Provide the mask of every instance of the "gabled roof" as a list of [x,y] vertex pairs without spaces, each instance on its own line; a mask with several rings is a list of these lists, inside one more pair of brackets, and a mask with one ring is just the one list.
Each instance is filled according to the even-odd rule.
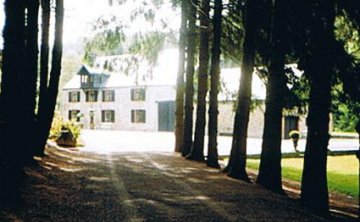
[[83,65],[77,73],[77,75],[90,75],[89,69],[85,66],[87,65]]
[[106,74],[104,70],[92,68],[88,66],[83,64],[79,71],[75,74],[80,75],[108,75],[110,74]]
[[[127,55],[113,56],[99,57],[96,61],[98,67],[104,67],[105,62],[113,62],[114,72],[108,74],[108,78],[102,83],[101,88],[135,87],[136,86],[176,86],[176,78],[178,66],[178,49],[166,49],[161,52],[158,58],[157,64],[153,68],[151,76],[147,71],[147,69],[140,68],[135,71],[125,72],[119,67],[127,67],[126,60],[132,58],[131,56]],[[221,68],[221,79],[222,89],[218,97],[220,101],[229,100],[236,100],[236,97],[239,86],[241,74],[241,70],[238,66],[237,68]],[[266,92],[266,88],[262,80],[255,74],[253,75],[252,90],[252,97],[259,99],[265,99]],[[75,75],[65,86],[63,89],[80,89],[80,75]],[[103,74],[103,70],[99,68],[96,69],[88,67],[84,65],[77,73],[84,72]],[[141,63],[141,67],[146,64]],[[121,61],[125,63],[122,66]],[[119,71],[115,69],[120,68]]]

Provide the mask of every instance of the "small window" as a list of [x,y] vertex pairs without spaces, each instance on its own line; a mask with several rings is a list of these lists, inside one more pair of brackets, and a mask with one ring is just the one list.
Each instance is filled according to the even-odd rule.
[[102,113],[102,122],[115,122],[115,111],[113,110],[103,110]]
[[88,82],[88,76],[86,75],[81,75],[81,84],[87,84]]
[[80,102],[80,92],[78,91],[73,91],[69,92],[69,102]]
[[145,123],[146,121],[146,114],[145,110],[131,110],[131,122],[134,123]]
[[91,91],[86,91],[86,102],[96,102],[97,100],[97,98],[98,92],[94,90],[89,90]]
[[80,110],[69,110],[69,115],[68,117],[70,121],[73,121],[80,122]]
[[115,94],[114,90],[104,90],[102,96],[102,101],[105,102],[114,102],[115,100]]
[[131,89],[131,101],[145,101],[146,96],[145,89],[141,88],[137,88],[139,89]]

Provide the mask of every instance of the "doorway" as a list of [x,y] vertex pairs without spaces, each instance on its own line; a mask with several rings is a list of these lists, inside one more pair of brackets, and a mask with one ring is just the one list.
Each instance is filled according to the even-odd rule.
[[289,135],[290,131],[294,130],[298,130],[299,127],[298,126],[299,117],[297,116],[286,116],[285,118],[284,135],[284,139],[290,139]]
[[172,132],[174,131],[174,127],[175,109],[175,101],[161,101],[163,102],[158,102],[158,131],[167,132]]
[[89,113],[90,121],[89,125],[90,123],[90,129],[94,129],[95,127],[95,112],[94,111],[90,111]]

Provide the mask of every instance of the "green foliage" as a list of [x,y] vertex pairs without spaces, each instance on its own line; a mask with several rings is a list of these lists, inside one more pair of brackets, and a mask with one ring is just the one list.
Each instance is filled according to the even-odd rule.
[[347,105],[345,104],[339,104],[339,105],[336,110],[333,111],[333,115],[334,129],[335,131],[346,132],[355,132],[355,127],[357,123],[357,116],[355,116],[354,112],[353,114]]
[[340,8],[343,8],[339,16],[337,16],[335,23],[335,34],[336,38],[341,45],[337,47],[339,52],[337,60],[341,63],[338,67],[338,81],[340,82],[335,85],[333,95],[335,102],[333,109],[334,117],[334,126],[336,131],[340,131],[351,132],[355,131],[355,127],[360,120],[359,116],[360,108],[360,90],[359,86],[360,82],[360,43],[359,24],[360,24],[358,7],[360,6],[357,1],[344,2],[346,1],[340,3]]
[[74,121],[66,121],[59,115],[61,114],[55,114],[50,131],[49,139],[55,140],[59,138],[60,138],[62,131],[65,130],[69,131],[75,140],[77,140],[79,137],[81,133],[81,127]]
[[332,106],[333,122],[334,130],[338,132],[355,132],[356,125],[359,120],[358,114],[360,111],[360,104],[354,100],[350,100],[344,92],[343,85],[344,84],[338,83],[333,87],[332,94],[332,99],[333,97]]
[[101,32],[96,34],[91,38],[85,40],[85,49],[84,60],[92,66],[94,61],[97,56],[106,55],[111,55],[118,54],[122,52],[122,44],[125,39],[125,37],[120,27],[116,27],[114,30],[110,29],[106,29]]
[[339,16],[336,18],[335,25],[335,34],[336,38],[342,42],[343,42],[346,52],[355,58],[355,60],[356,60],[360,61],[360,39],[359,32],[354,25],[345,14],[344,16]]
[[156,31],[155,32],[151,32],[143,35],[139,34],[135,36],[135,40],[131,46],[130,45],[129,51],[133,54],[139,54],[145,57],[145,59],[151,64],[149,65],[153,65],[156,63],[157,59],[159,53],[163,47],[166,39],[169,36],[165,33],[157,31]]
[[241,1],[229,1],[228,7],[224,8],[224,13],[222,21],[222,33],[221,44],[222,54],[225,60],[230,60],[237,64],[241,63],[242,57],[242,41],[244,37],[245,33],[243,26],[243,17],[242,19],[243,14],[242,12],[244,7]]

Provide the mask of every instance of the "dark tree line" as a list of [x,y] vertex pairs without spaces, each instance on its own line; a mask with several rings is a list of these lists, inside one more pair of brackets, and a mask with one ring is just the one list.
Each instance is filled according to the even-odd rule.
[[[251,101],[252,76],[255,67],[262,66],[266,69],[266,92],[263,138],[259,175],[256,182],[268,189],[282,193],[281,170],[281,131],[282,111],[285,105],[284,98],[289,90],[286,85],[288,78],[285,74],[285,64],[296,61],[309,83],[309,89],[307,125],[308,129],[301,193],[301,200],[303,204],[322,213],[328,213],[329,205],[326,173],[327,149],[329,138],[329,117],[332,98],[331,93],[334,83],[338,81],[344,88],[344,97],[354,113],[358,115],[360,104],[360,76],[359,59],[349,54],[344,48],[344,42],[335,37],[335,26],[336,16],[344,16],[353,29],[360,29],[360,3],[356,0],[343,1],[329,0],[300,1],[294,0],[229,0],[226,5],[220,0],[180,0],[182,15],[179,43],[180,59],[178,77],[176,119],[176,150],[189,159],[199,161],[206,161],[208,166],[219,168],[217,146],[218,100],[221,56],[241,62],[241,83],[238,92],[231,151],[229,162],[224,171],[230,176],[250,182],[246,171],[247,147],[247,133]],[[2,67],[0,105],[0,187],[2,191],[11,190],[22,178],[24,165],[33,164],[33,155],[43,155],[55,108],[61,70],[63,11],[63,0],[54,0],[55,15],[54,42],[51,54],[49,44],[51,5],[51,0],[5,0],[5,8],[4,45],[2,55]],[[198,82],[195,127],[193,127],[194,93],[194,77]],[[205,131],[208,122],[208,155],[204,157]],[[207,102],[206,97],[209,92],[208,121],[206,121]],[[38,23],[41,9],[41,30]],[[197,72],[194,71],[198,60],[199,66]]]
[[[34,163],[33,156],[38,155],[43,155],[56,105],[56,100],[61,69],[62,46],[63,16],[64,11],[63,0],[54,0],[55,15],[54,40],[51,59],[51,64],[49,68],[49,40],[51,5],[51,0],[34,1],[22,0],[5,0],[5,22],[3,34],[4,38],[2,72],[0,102],[0,174],[2,191],[6,194],[6,190],[14,188],[22,180],[24,166]],[[41,9],[41,31],[38,23]],[[41,44],[39,52],[39,36]]]
[[[308,130],[301,190],[301,200],[304,205],[324,214],[328,213],[329,205],[326,173],[327,153],[329,138],[329,120],[332,90],[337,78],[344,89],[344,96],[355,114],[359,111],[360,80],[359,61],[344,49],[344,43],[335,37],[335,21],[337,16],[344,16],[356,31],[359,26],[360,5],[356,0],[348,1],[322,0],[311,1],[257,0],[229,1],[226,5],[220,0],[211,1],[207,0],[182,0],[182,15],[181,38],[188,39],[180,41],[180,58],[185,58],[186,68],[179,69],[178,76],[183,78],[186,72],[185,87],[178,87],[178,95],[185,95],[185,106],[181,100],[177,100],[176,149],[189,159],[200,161],[206,160],[208,166],[219,167],[217,149],[217,125],[218,105],[217,96],[219,91],[220,55],[241,62],[241,79],[237,97],[231,151],[228,164],[224,170],[230,176],[250,182],[246,171],[247,133],[251,101],[251,84],[255,66],[265,67],[266,93],[262,149],[259,173],[256,182],[266,188],[283,194],[281,170],[281,144],[283,109],[288,105],[286,101],[290,91],[287,84],[290,80],[286,72],[286,64],[296,62],[310,84],[306,85],[310,90],[307,106],[308,112],[306,121]],[[198,79],[196,121],[193,136],[193,102],[194,84],[193,80],[195,75]],[[204,139],[206,122],[208,125],[208,156],[204,157]],[[208,122],[205,118],[207,103],[205,98],[208,92],[208,78],[210,78],[210,91],[208,115]],[[195,61],[199,62],[198,74],[194,75]],[[194,56],[195,50],[199,51],[197,60]],[[182,114],[180,109],[184,110],[184,121]],[[199,26],[194,22],[199,19]],[[228,13],[222,13],[224,8]],[[179,131],[178,126],[184,128]]]

